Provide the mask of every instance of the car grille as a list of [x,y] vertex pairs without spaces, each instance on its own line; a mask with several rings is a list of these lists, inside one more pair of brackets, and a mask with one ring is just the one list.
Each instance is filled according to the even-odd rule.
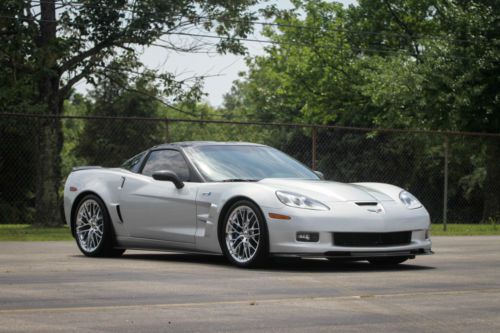
[[405,245],[410,244],[411,240],[411,231],[406,231],[404,232],[376,233],[357,233],[343,232],[333,233],[333,241],[334,245],[338,246],[353,247],[371,247],[392,246]]

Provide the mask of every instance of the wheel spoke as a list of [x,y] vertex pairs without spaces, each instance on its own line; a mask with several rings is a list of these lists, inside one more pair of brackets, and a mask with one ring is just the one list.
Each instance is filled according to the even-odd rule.
[[[86,231],[90,228],[90,225],[85,223],[86,224],[82,224],[78,226],[77,227],[77,232],[81,232]],[[88,229],[85,229],[86,228]]]
[[92,215],[88,204],[86,203],[84,207],[85,215],[88,221],[89,218],[90,220],[90,218]]
[[252,251],[252,252],[256,251],[256,247],[254,247],[251,243],[251,242],[246,243],[248,244],[248,246]]
[[243,243],[244,242],[239,242],[239,244],[235,247],[233,252],[237,257],[241,258],[241,253],[243,246],[242,247]]
[[87,237],[85,244],[86,242],[86,244],[89,248],[93,247],[93,243],[92,232],[89,232],[88,236]]
[[243,237],[238,236],[237,238],[232,240],[232,245],[234,249],[235,249],[240,246],[243,242]]
[[240,228],[240,230],[236,229],[236,225],[230,222],[228,222],[228,226],[230,227],[232,231],[239,233],[241,230]]
[[243,259],[248,259],[249,255],[248,254],[248,248],[246,244],[247,243],[244,243],[243,248],[242,260]]
[[90,233],[91,229],[87,229],[85,230],[81,230],[76,232],[83,237],[88,237],[86,236]]
[[244,260],[245,258],[246,260],[248,256],[247,255],[247,248],[246,243],[243,243],[242,252],[242,256],[240,257]]

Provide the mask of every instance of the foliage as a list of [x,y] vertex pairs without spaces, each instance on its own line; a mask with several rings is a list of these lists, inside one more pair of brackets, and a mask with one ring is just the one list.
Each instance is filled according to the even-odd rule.
[[[62,177],[76,164],[118,165],[125,159],[150,146],[163,142],[201,139],[254,141],[273,145],[310,164],[311,128],[299,128],[170,122],[114,121],[105,117],[119,116],[185,118],[195,120],[216,119],[311,123],[335,125],[489,132],[498,133],[500,129],[499,95],[500,33],[500,6],[493,0],[359,0],[356,5],[346,7],[326,0],[292,1],[294,8],[281,11],[272,5],[263,11],[272,24],[264,26],[263,35],[272,41],[263,55],[247,58],[249,69],[233,86],[220,111],[198,101],[203,97],[201,76],[180,81],[171,73],[146,70],[139,59],[140,48],[154,45],[178,52],[199,52],[211,46],[205,43],[185,43],[175,36],[195,29],[219,35],[221,39],[215,48],[220,52],[244,53],[239,37],[245,39],[253,29],[252,22],[256,17],[249,9],[257,0],[220,1],[178,0],[108,1],[104,7],[98,0],[58,3],[57,16],[54,1],[27,2],[20,0],[8,0],[0,3],[0,106],[4,112],[52,113],[72,115],[94,115],[101,118],[91,121],[68,119],[60,123],[51,119],[34,122],[21,120],[1,121],[2,144],[0,148],[0,186],[13,189],[8,198],[0,193],[1,221],[8,221],[15,217],[50,225],[57,214],[57,193]],[[343,181],[390,181],[409,189],[422,199],[436,220],[440,220],[443,200],[444,136],[432,136],[320,130],[317,134],[318,150],[317,165],[328,177]],[[474,138],[466,139],[449,136],[449,202],[451,218],[465,221],[491,218],[500,212],[500,145],[497,139]],[[84,79],[95,87],[89,96],[72,95],[74,84]]]
[[[291,121],[353,126],[491,132],[498,133],[500,129],[499,95],[500,33],[500,8],[494,1],[478,0],[469,2],[418,0],[360,0],[357,5],[346,8],[339,4],[320,0],[293,1],[295,8],[288,10],[271,10],[267,12],[277,25],[265,28],[263,33],[276,43],[266,48],[264,55],[246,59],[250,70],[235,82],[231,91],[224,99],[227,114],[240,114],[249,119],[265,121]],[[343,181],[390,180],[413,191],[417,194],[431,193],[425,200],[431,212],[440,212],[442,206],[443,138],[408,135],[385,136],[374,133],[359,135],[345,131],[326,132],[318,136],[319,168],[334,179]],[[485,219],[500,211],[500,195],[491,195],[491,191],[500,191],[499,140],[450,140],[450,177],[449,202],[456,217],[463,213],[459,207],[473,206],[472,213]],[[472,216],[461,216],[466,220]]]
[[34,155],[36,148],[36,143],[32,139],[33,124],[25,119],[9,119],[5,118],[0,121],[0,185],[0,223],[11,223],[16,221],[29,222],[33,222],[33,206],[32,202],[34,198],[33,184],[35,179],[34,159]]
[[[141,47],[154,45],[178,52],[197,52],[204,48],[206,44],[185,44],[173,37],[194,28],[222,37],[215,47],[218,52],[242,53],[244,49],[238,38],[246,36],[252,29],[250,22],[254,15],[249,9],[257,0],[222,1],[178,0],[174,1],[152,0],[137,1],[129,0],[112,0],[108,1],[88,0],[81,2],[46,0],[41,1],[5,0],[0,3],[0,105],[3,111],[62,115],[65,100],[69,97],[75,84],[83,80],[95,84],[113,75],[126,72],[133,74],[143,67],[139,60]],[[61,156],[65,134],[60,122],[45,118],[37,124],[38,140],[38,149],[28,152],[36,162],[31,165],[35,171],[36,189],[34,194],[36,223],[55,226],[60,223],[59,216],[61,169]],[[170,72],[149,73],[148,77],[154,77],[158,91],[165,98],[178,102],[185,99],[195,101],[201,97],[201,78],[180,81]]]
[[[164,133],[163,124],[156,122],[136,122],[106,118],[87,119],[83,128],[83,133],[80,137],[75,150],[76,156],[82,157],[89,165],[100,165],[110,167],[117,167],[126,159],[156,144],[158,138]],[[130,82],[127,76],[115,74],[112,78],[108,78],[101,81],[98,88],[90,92],[93,102],[89,104],[89,114],[96,117],[115,117],[125,114],[130,117],[150,118],[159,117],[159,102],[149,96],[156,96],[155,87],[143,77]]]
[[[316,1],[311,1],[303,4],[299,3],[295,11],[274,12],[276,24],[280,24],[279,30],[265,29],[263,33],[278,44],[266,48],[266,55],[247,59],[250,69],[243,81],[236,82],[230,94],[226,96],[226,108],[238,109],[244,115],[264,121],[296,121],[312,123],[324,123],[341,122],[347,124],[351,122],[351,117],[357,117],[352,111],[363,105],[362,96],[353,88],[360,81],[359,68],[353,65],[355,54],[350,48],[347,38],[344,32],[332,33],[342,27],[345,21],[346,10],[339,4]],[[305,18],[301,20],[302,11],[305,11]]]
[[[74,119],[68,118],[63,121],[63,126],[64,144],[61,153],[61,167],[63,178],[70,173],[73,167],[81,165],[87,165],[88,163],[84,157],[78,155],[77,150],[80,140],[80,138],[84,138],[85,134],[85,124],[79,119]],[[69,116],[79,116],[89,114],[89,109],[92,109],[93,106],[90,101],[80,94],[74,94],[71,99],[65,102],[65,114]]]

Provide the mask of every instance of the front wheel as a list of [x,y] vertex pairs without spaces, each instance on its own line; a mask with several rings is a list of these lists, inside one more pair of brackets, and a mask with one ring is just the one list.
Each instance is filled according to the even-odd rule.
[[374,265],[383,266],[395,266],[404,262],[409,259],[406,257],[389,257],[385,258],[374,258],[368,259],[369,262]]
[[241,200],[232,205],[224,218],[220,240],[221,246],[225,256],[230,262],[239,267],[254,267],[264,264],[267,260],[269,255],[268,236],[265,220],[258,206],[252,202],[247,200]]
[[125,251],[122,249],[116,249],[113,247],[114,243],[114,237],[110,217],[102,200],[95,195],[87,195],[79,202],[74,217],[76,242],[81,252],[85,255],[91,257],[112,257],[121,255]]

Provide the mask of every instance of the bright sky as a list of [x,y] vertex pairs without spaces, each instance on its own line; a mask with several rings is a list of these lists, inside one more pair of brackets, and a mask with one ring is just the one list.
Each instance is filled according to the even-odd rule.
[[[208,94],[205,98],[212,106],[221,106],[223,101],[223,95],[231,90],[232,82],[238,78],[238,73],[246,70],[245,57],[228,54],[224,55],[218,54],[192,53],[179,53],[167,50],[163,48],[153,46],[144,50],[141,60],[148,68],[157,70],[159,72],[167,71],[179,74],[179,78],[183,78],[192,76],[209,75],[216,75],[213,77],[209,77],[204,80],[204,90]],[[245,42],[248,54],[254,56],[263,54],[266,44],[255,42]],[[289,0],[272,0],[258,6],[261,7],[276,3],[279,9],[293,8]],[[263,27],[256,25],[254,35],[247,38],[251,39],[267,39],[259,34]],[[345,6],[357,2],[354,0],[340,0]],[[86,90],[86,84],[79,84],[77,90],[82,91]],[[178,37],[185,41],[189,41],[190,37]],[[208,39],[209,43],[217,40]],[[202,34],[208,34],[205,32],[196,32]]]
[[[204,79],[204,90],[209,95],[204,98],[212,105],[219,106],[222,104],[223,94],[229,92],[233,81],[238,78],[238,73],[247,69],[245,62],[245,57],[231,54],[206,54],[200,53],[196,54],[171,52],[158,47],[151,47],[146,50],[141,59],[148,68],[158,69],[160,71],[164,70],[179,74],[178,78],[196,76],[212,76]],[[263,54],[264,44],[253,42],[245,42],[248,54],[252,56]],[[259,34],[255,34],[255,38],[259,37]]]

